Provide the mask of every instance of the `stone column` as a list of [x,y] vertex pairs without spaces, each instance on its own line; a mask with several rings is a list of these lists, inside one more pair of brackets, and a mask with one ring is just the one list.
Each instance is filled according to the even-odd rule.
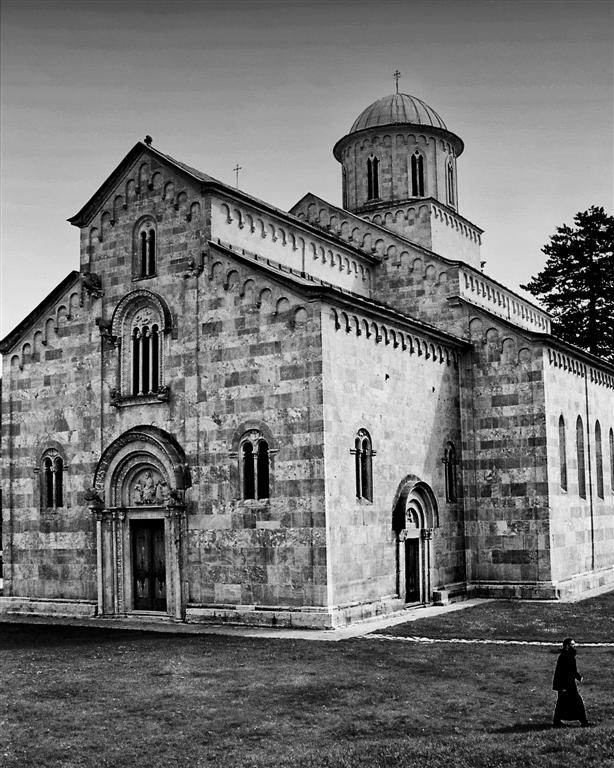
[[97,614],[102,615],[104,611],[103,576],[103,555],[102,532],[103,511],[95,508],[92,511],[94,516],[96,533],[96,562],[97,584]]
[[430,603],[432,599],[432,591],[431,587],[432,583],[431,564],[431,555],[432,547],[433,529],[429,528],[421,529],[421,534],[423,546],[423,555],[424,559],[423,563],[424,583],[424,602]]
[[116,536],[115,540],[116,544],[116,555],[114,560],[117,601],[116,611],[121,614],[126,614],[125,601],[124,557],[124,522],[126,517],[126,513],[125,509],[118,509],[113,511],[113,516],[116,527]]
[[168,612],[177,621],[183,621],[185,617],[185,597],[183,593],[182,575],[183,565],[183,541],[185,537],[183,531],[186,508],[184,503],[171,497],[165,510],[166,526],[166,532],[168,537],[167,588]]

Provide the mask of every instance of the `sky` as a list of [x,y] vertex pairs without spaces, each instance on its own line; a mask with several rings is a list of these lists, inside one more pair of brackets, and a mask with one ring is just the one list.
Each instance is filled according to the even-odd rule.
[[418,97],[433,107],[466,145],[458,164],[459,213],[485,230],[482,251],[486,273],[515,290],[544,266],[542,247],[558,227],[592,205],[613,208],[614,72],[614,3],[610,0],[368,0],[19,0],[0,0],[1,332],[4,336],[79,263],[79,231],[65,220],[78,211],[137,141],[150,134],[157,149],[234,186],[234,165],[240,164],[239,186],[246,191],[286,211],[308,191],[340,206],[342,172],[331,151],[366,105],[394,91],[393,71],[400,70],[399,91]]

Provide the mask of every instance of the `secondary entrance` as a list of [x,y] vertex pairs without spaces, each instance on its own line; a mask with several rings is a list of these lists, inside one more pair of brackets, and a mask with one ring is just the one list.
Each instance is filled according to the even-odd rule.
[[417,602],[420,600],[420,542],[418,538],[409,538],[405,540],[405,603]]
[[392,517],[392,528],[396,535],[395,557],[396,563],[396,594],[407,603],[430,602],[432,593],[432,564],[433,552],[432,543],[433,531],[438,525],[437,504],[431,488],[425,483],[415,476],[408,475],[399,485],[393,504]]
[[164,520],[156,519],[152,520],[131,520],[132,557],[133,589],[134,610],[166,611],[166,569]]

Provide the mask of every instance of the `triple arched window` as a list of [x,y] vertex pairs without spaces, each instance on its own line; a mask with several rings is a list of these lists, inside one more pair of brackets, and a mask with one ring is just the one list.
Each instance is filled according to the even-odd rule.
[[64,461],[56,449],[50,449],[43,454],[41,468],[41,496],[42,506],[49,509],[64,507]]
[[156,274],[156,266],[157,257],[156,250],[157,246],[156,239],[156,230],[155,221],[148,217],[140,222],[136,228],[135,236],[133,273],[135,278],[142,278],[151,277]]
[[455,502],[457,499],[457,478],[456,471],[457,461],[454,443],[448,442],[445,447],[443,460],[445,476],[445,493],[447,502]]
[[168,388],[164,386],[165,356],[165,344],[171,329],[171,317],[165,302],[154,293],[142,289],[133,292],[122,298],[116,307],[111,324],[111,336],[119,342],[117,346],[120,359],[120,383],[112,398],[116,406],[126,402],[124,398],[144,397],[148,396],[157,400],[168,400]]
[[259,430],[252,430],[243,436],[239,444],[240,475],[242,491],[242,498],[248,500],[260,500],[270,498],[271,493],[270,480],[270,448],[268,442]]
[[379,162],[378,158],[371,154],[367,159],[367,198],[370,200],[379,198]]
[[372,459],[375,454],[373,450],[371,438],[368,432],[364,429],[360,429],[357,434],[355,439],[354,448],[351,452],[355,458],[355,474],[356,496],[358,499],[362,499],[373,502],[373,482]]
[[425,187],[424,182],[424,156],[417,151],[411,156],[410,164],[411,168],[411,197],[420,197],[424,196],[424,191]]
[[132,349],[131,372],[132,385],[131,392],[132,396],[151,394],[156,394],[160,386],[160,348],[161,344],[159,323],[152,322],[149,317],[143,322],[133,326],[131,334],[131,345]]

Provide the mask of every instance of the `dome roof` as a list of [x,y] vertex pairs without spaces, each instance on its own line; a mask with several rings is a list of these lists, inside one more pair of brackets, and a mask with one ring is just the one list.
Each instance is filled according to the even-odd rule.
[[419,99],[411,95],[400,93],[396,93],[377,100],[363,110],[353,124],[349,132],[351,134],[361,130],[380,126],[403,123],[417,125],[422,125],[447,130],[445,123],[435,110]]

